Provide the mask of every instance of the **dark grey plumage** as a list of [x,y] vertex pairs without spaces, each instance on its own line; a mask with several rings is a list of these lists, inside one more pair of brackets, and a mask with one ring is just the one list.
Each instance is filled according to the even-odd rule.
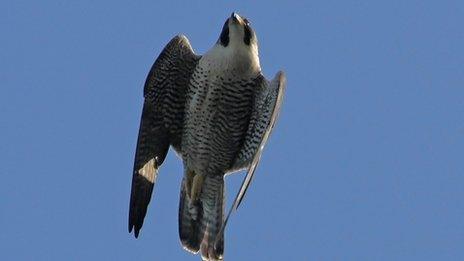
[[[161,53],[149,72],[144,88],[144,104],[142,113],[134,165],[130,204],[129,233],[133,230],[136,238],[141,228],[151,196],[157,173],[157,169],[164,161],[170,145],[179,150],[180,147],[183,125],[185,96],[191,74],[200,57],[195,55],[187,39],[182,36],[175,36],[168,44]],[[151,160],[154,160],[153,167],[142,168]],[[139,173],[139,169],[143,169],[143,174]]]
[[[238,207],[247,189],[260,158],[261,153],[274,124],[281,104],[285,81],[283,73],[279,72],[272,82],[267,81],[261,73],[259,62],[256,35],[246,20],[234,13],[226,22],[216,45],[202,56],[195,55],[187,39],[183,36],[177,36],[167,45],[158,58],[149,73],[144,90],[145,99],[135,157],[129,219],[129,233],[133,228],[136,238],[141,229],[156,178],[158,168],[163,162],[171,144],[183,161],[184,175],[181,186],[179,209],[179,235],[184,248],[194,253],[201,252],[203,260],[222,260],[224,248],[224,227],[232,210]],[[246,168],[248,172],[231,210],[224,221],[224,176],[229,173]]]

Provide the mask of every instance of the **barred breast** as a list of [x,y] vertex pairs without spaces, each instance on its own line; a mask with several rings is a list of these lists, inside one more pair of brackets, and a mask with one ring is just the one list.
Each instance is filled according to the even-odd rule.
[[250,78],[246,79],[240,78],[234,70],[226,71],[220,71],[211,68],[211,64],[198,65],[191,79],[186,98],[186,110],[182,143],[184,161],[188,167],[198,173],[223,174],[230,168],[243,144],[244,138],[249,124],[253,103],[254,85],[254,79]]

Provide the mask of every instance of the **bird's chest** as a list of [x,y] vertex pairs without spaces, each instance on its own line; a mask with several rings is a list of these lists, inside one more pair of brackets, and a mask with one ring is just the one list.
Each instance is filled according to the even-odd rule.
[[184,138],[186,151],[192,157],[201,157],[207,160],[216,157],[229,161],[232,161],[243,142],[243,138],[247,130],[251,114],[253,97],[253,88],[254,84],[252,79],[245,79],[231,73],[212,73],[210,71],[199,68],[195,72],[190,83],[189,91],[187,98],[185,124],[185,134]]
[[[232,127],[231,124],[239,124],[243,121],[246,121],[246,116],[251,112],[253,89],[253,85],[251,79],[241,79],[235,75],[231,74],[200,74],[194,75],[191,88],[192,92],[189,96],[190,102],[187,107],[193,121],[191,123],[200,128],[217,126],[221,121],[225,121],[226,125],[221,127]],[[232,131],[230,128],[224,129]]]

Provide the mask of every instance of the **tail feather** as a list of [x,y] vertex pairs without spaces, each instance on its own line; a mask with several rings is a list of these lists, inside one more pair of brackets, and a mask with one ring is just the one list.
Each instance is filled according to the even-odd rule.
[[222,232],[221,238],[217,238],[217,236],[224,220],[224,178],[221,174],[217,176],[212,176],[205,179],[202,193],[200,199],[203,204],[203,212],[204,216],[202,220],[202,225],[201,227],[204,232],[204,236],[200,247],[202,258],[205,260],[223,260],[224,242],[224,236]]
[[179,208],[179,234],[181,242],[184,248],[190,252],[194,253],[198,253],[200,249],[200,244],[203,237],[203,233],[200,233],[200,229],[202,217],[203,213],[201,203],[197,202],[192,204],[189,199],[187,195],[186,186],[187,179],[188,178],[184,177],[181,186],[181,190]]
[[206,176],[202,186],[202,190],[197,203],[191,202],[186,193],[184,182],[187,182],[185,177],[183,183],[181,191],[179,210],[179,232],[181,241],[184,247],[191,252],[196,253],[201,252],[202,260],[223,260],[224,246],[224,233],[219,234],[220,238],[217,237],[224,220],[224,179],[223,175]]

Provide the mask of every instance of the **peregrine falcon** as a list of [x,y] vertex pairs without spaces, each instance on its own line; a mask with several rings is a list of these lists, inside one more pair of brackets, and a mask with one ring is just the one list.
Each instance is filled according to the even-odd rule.
[[[159,169],[171,145],[183,162],[184,174],[180,189],[179,218],[179,234],[182,245],[187,250],[195,254],[200,252],[203,260],[222,260],[224,249],[224,228],[232,210],[237,209],[251,181],[265,144],[278,116],[286,83],[284,72],[279,71],[271,82],[262,75],[258,54],[258,44],[257,37],[248,20],[235,13],[233,13],[225,22],[218,40],[214,46],[202,56],[195,54],[187,38],[182,35],[174,37],[167,45],[156,60],[148,74],[144,88],[144,101],[136,150],[131,192],[129,215],[129,233],[133,230],[136,239],[141,229]],[[231,208],[226,218],[224,214],[225,189],[224,175],[246,169],[247,173]]]

